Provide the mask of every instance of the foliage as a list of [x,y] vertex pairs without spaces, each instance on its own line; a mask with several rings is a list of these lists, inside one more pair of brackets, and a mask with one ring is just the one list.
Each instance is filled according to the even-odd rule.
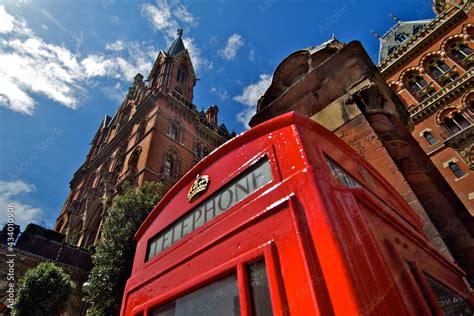
[[75,286],[69,275],[63,271],[63,269],[50,262],[43,262],[33,268],[29,269],[19,283],[19,287],[12,314],[17,316],[30,315],[40,316],[47,315],[59,315],[65,308]]
[[97,246],[93,258],[93,268],[89,277],[88,284],[85,288],[86,299],[91,305],[88,311],[88,315],[118,315],[126,282],[131,272],[136,244],[133,238],[134,234],[161,197],[162,185],[158,183],[145,183],[141,188],[135,189],[129,188],[121,195],[116,198],[113,205],[109,210],[102,229],[103,239]]

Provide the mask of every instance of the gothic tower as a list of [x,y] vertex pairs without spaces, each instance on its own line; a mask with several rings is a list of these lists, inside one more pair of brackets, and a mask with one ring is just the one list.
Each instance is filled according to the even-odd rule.
[[161,181],[168,187],[195,164],[211,151],[234,135],[228,132],[224,124],[218,125],[217,115],[218,109],[216,105],[211,105],[207,111],[197,111],[193,101],[193,90],[197,80],[189,53],[182,40],[183,32],[178,29],[178,36],[167,51],[160,51],[147,79],[138,73],[124,100],[113,117],[105,116],[91,142],[91,147],[83,165],[75,172],[70,183],[70,192],[55,225],[55,230],[66,234],[68,241],[82,247],[94,245],[101,235],[101,226],[114,197],[120,190],[125,182],[137,187],[148,181]]

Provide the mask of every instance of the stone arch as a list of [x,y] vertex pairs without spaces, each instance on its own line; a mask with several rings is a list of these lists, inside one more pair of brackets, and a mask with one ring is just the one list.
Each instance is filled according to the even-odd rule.
[[445,59],[447,54],[445,51],[441,50],[435,50],[437,51],[432,51],[424,55],[423,56],[421,59],[419,63],[419,67],[426,69],[427,67],[427,62],[433,58],[438,58],[442,60],[444,60]]
[[469,148],[467,150],[466,159],[470,168],[474,168],[474,144],[471,144]]
[[403,90],[404,86],[403,83],[397,80],[391,80],[393,81],[389,81],[388,84],[391,89],[396,92],[399,92],[402,88]]
[[455,34],[448,37],[443,40],[440,50],[447,52],[448,45],[456,41],[463,41],[468,43],[469,41],[469,36],[468,34],[458,33],[460,34]]
[[437,124],[442,124],[445,119],[447,118],[451,118],[454,113],[460,111],[460,107],[456,105],[448,105],[438,110],[438,112],[436,114],[436,120]]
[[466,23],[468,24],[464,24],[462,28],[462,33],[469,35],[472,39],[472,37],[474,34],[474,24],[472,23]]
[[461,107],[463,110],[472,108],[474,104],[474,89],[471,89],[462,96],[461,101]]
[[424,74],[424,70],[422,67],[418,66],[411,66],[413,67],[409,67],[404,70],[403,71],[400,75],[398,81],[404,83],[406,77],[412,73],[417,72],[422,75]]

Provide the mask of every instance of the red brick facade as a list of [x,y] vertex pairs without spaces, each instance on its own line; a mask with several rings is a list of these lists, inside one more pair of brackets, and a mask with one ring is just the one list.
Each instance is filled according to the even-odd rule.
[[[413,127],[412,134],[448,183],[474,217],[474,178],[472,172],[474,168],[474,113],[473,62],[474,10],[472,1],[459,1],[456,6],[450,1],[435,1],[436,18],[424,25],[419,32],[406,39],[390,54],[381,60],[379,68],[389,85],[400,98],[408,110]],[[398,22],[381,40],[381,44],[405,22]]]
[[146,82],[141,74],[137,74],[125,99],[113,117],[105,117],[92,141],[92,145],[85,162],[74,175],[70,183],[70,192],[55,226],[55,230],[66,234],[69,242],[85,247],[92,245],[100,238],[100,229],[105,215],[105,211],[123,184],[127,182],[139,187],[146,181],[163,181],[168,187],[178,179],[197,162],[214,149],[232,136],[222,123],[219,127],[217,119],[218,108],[214,104],[205,111],[198,112],[193,102],[193,89],[196,83],[196,78],[191,60],[179,34],[167,53],[161,50]]

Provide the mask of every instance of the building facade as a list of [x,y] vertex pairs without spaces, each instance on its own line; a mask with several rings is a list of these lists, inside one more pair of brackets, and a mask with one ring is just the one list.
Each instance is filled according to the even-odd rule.
[[[35,267],[42,262],[51,262],[60,267],[69,275],[75,284],[75,288],[67,305],[61,316],[81,316],[86,314],[86,304],[83,300],[84,294],[82,290],[82,285],[87,280],[92,264],[90,253],[84,249],[66,244],[64,235],[54,231],[39,226],[34,224],[29,224],[23,232],[19,233],[19,227],[15,227],[15,246],[11,249],[6,237],[7,224],[0,233],[0,256],[12,260],[10,264],[4,263],[0,268],[0,315],[11,315],[11,298],[7,290],[9,287],[8,280],[13,281],[15,293],[18,294],[18,290],[19,282],[24,276],[28,270]],[[14,281],[6,277],[13,271]],[[13,257],[10,255],[14,253]]]
[[432,20],[428,20],[405,22],[399,21],[387,32],[383,36],[379,36],[380,44],[379,69],[391,88],[399,97],[407,109],[413,126],[412,134],[447,182],[474,217],[474,83],[473,79],[474,43],[474,11],[472,1],[466,0],[447,1],[434,0],[434,10],[437,16]]
[[367,161],[392,185],[423,220],[425,233],[432,244],[448,257],[452,257],[468,274],[470,281],[474,281],[474,269],[472,265],[474,261],[474,221],[466,208],[413,137],[407,127],[409,123],[409,116],[405,107],[398,97],[390,88],[359,42],[354,41],[346,44],[333,39],[321,45],[305,48],[292,53],[279,64],[274,71],[271,85],[259,100],[256,113],[250,121],[250,127],[290,111],[297,111],[309,117],[337,135],[354,149]]
[[140,74],[136,75],[125,99],[113,117],[105,116],[98,129],[91,143],[91,147],[83,165],[76,171],[70,183],[70,191],[54,229],[67,235],[68,242],[84,247],[94,245],[101,235],[101,225],[114,196],[118,193],[125,183],[138,187],[147,181],[162,181],[167,188],[178,179],[197,162],[215,148],[236,134],[228,132],[224,124],[218,124],[218,107],[214,104],[205,111],[198,111],[193,102],[193,90],[197,80],[189,54],[182,40],[182,30],[178,30],[178,36],[167,52],[160,51],[147,80]]

